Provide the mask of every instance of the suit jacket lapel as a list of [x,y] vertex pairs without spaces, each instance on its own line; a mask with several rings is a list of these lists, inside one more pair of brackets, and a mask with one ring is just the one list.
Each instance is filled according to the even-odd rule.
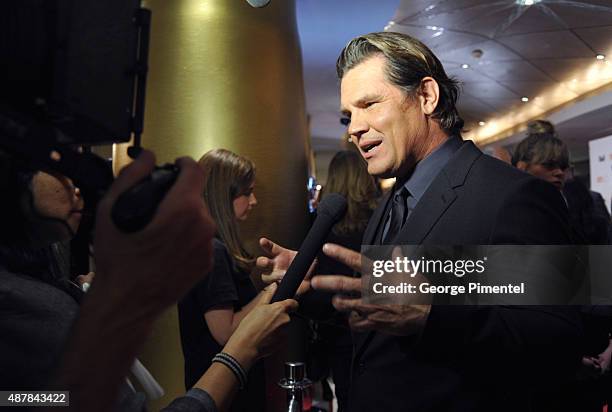
[[474,162],[483,153],[470,141],[466,141],[462,145],[439,173],[425,192],[410,215],[403,228],[390,244],[418,244],[422,243],[435,224],[458,196],[454,189],[463,185]]
[[419,201],[415,208],[410,215],[403,228],[393,240],[390,244],[420,244],[443,214],[454,201],[457,196],[446,176],[442,171],[435,179]]

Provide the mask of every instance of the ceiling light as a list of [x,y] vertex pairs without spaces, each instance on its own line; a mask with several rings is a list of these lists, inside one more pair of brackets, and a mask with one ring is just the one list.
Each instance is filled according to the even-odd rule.
[[481,49],[474,49],[471,53],[472,56],[477,59],[481,58],[484,53]]
[[520,6],[531,6],[533,5],[541,2],[541,0],[516,0],[515,4],[519,5]]
[[596,59],[600,60],[604,60],[605,59],[605,55],[601,54],[598,54],[596,57]]
[[479,126],[482,126],[486,125],[486,122],[482,121],[480,121],[478,122]]
[[389,21],[387,25],[384,28],[385,31],[389,30],[391,27],[395,25],[395,23],[392,19],[391,21]]
[[522,103],[523,102],[528,102],[529,100],[529,98],[524,96],[521,98]]
[[470,67],[469,64],[465,64],[465,63],[460,66],[464,69],[468,69]]

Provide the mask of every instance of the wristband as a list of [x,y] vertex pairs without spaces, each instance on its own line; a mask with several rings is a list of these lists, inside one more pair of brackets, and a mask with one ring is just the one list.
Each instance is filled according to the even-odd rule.
[[242,389],[246,386],[247,378],[245,371],[237,360],[229,354],[224,352],[220,352],[213,357],[212,362],[218,362],[223,364],[227,367],[233,372],[237,379],[239,383],[239,388]]

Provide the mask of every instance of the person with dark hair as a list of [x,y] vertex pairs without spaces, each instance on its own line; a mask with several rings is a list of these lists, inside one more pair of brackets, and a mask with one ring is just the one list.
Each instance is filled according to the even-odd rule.
[[[575,243],[590,245],[606,244],[609,221],[596,217],[593,200],[587,188],[576,179],[567,180],[570,174],[570,155],[566,144],[559,138],[554,126],[551,122],[544,120],[535,120],[528,123],[527,136],[516,147],[512,157],[512,164],[519,169],[554,185],[563,194],[569,213],[570,225]],[[545,392],[537,397],[533,404],[540,408],[548,407],[561,411],[571,411],[579,409],[585,411],[600,411],[604,404],[601,389],[603,379],[599,376],[607,371],[612,351],[612,342],[609,338],[611,322],[609,307],[583,305],[580,310],[583,322],[583,350],[582,365],[575,379],[564,387],[563,395],[554,396]]]
[[422,80],[428,77],[434,80],[438,90],[437,103],[430,114],[431,118],[437,121],[441,130],[449,135],[459,135],[464,125],[464,121],[459,114],[456,105],[460,90],[458,82],[447,75],[440,61],[424,44],[417,40],[407,41],[405,35],[393,32],[373,33],[353,39],[343,50],[339,57],[336,65],[338,78],[342,79],[352,69],[373,57],[383,58],[385,62],[384,74],[388,82],[402,91],[406,97],[416,97],[427,84],[423,84]]
[[[345,216],[332,228],[332,234],[338,236],[344,236],[354,241],[352,234],[358,234],[363,232],[371,215],[377,204],[378,190],[375,180],[367,171],[367,165],[357,151],[345,150],[335,154],[328,167],[327,182],[322,191],[322,197],[329,193],[339,193],[347,199],[347,210]],[[356,246],[361,244],[357,241]]]
[[[456,106],[459,91],[457,83],[447,75],[437,57],[420,41],[403,33],[383,32],[357,36],[341,52],[337,62],[337,72],[340,79],[341,109],[347,120],[349,134],[367,163],[369,173],[375,176],[396,178],[395,186],[375,210],[365,231],[362,242],[368,245],[448,245],[571,244],[571,234],[563,198],[552,186],[482,153],[474,144],[461,138],[463,123]],[[533,391],[540,385],[555,385],[572,375],[579,363],[581,322],[578,312],[573,307],[515,306],[452,306],[433,304],[370,304],[363,302],[361,279],[344,276],[315,276],[309,283],[316,289],[339,292],[332,300],[335,309],[349,314],[349,323],[354,332],[354,351],[348,409],[353,412],[381,410],[391,412],[529,410]],[[325,244],[322,252],[357,271],[361,270],[362,255],[339,245]],[[278,272],[286,269],[294,253],[275,244],[270,257],[257,259],[261,269]]]
[[[203,196],[216,227],[216,236],[213,241],[214,265],[208,276],[196,285],[179,303],[178,307],[182,346],[185,359],[185,388],[191,388],[210,365],[215,354],[224,346],[243,318],[256,307],[263,294],[258,294],[250,277],[254,261],[244,247],[239,232],[238,222],[246,220],[250,211],[257,203],[254,193],[255,175],[255,166],[249,159],[224,149],[215,149],[206,153],[199,161],[206,177],[203,189]],[[239,393],[232,406],[231,411],[263,411],[265,407],[265,375],[263,362],[258,362],[252,367],[246,388]]]
[[554,185],[558,190],[562,190],[564,184],[566,179],[566,173],[570,165],[569,156],[569,152],[564,142],[552,133],[537,133],[529,135],[516,146],[512,158],[512,165],[523,171],[540,178]]
[[[54,245],[70,239],[77,230],[84,205],[78,188],[74,187],[71,180],[59,174],[36,170],[4,154],[0,154],[0,188],[4,198],[0,205],[0,292],[3,316],[0,316],[0,329],[2,333],[0,356],[1,369],[13,372],[0,375],[0,388],[23,389],[40,387],[48,381],[59,357],[72,322],[78,311],[78,303],[81,297],[80,292],[68,279],[58,265]],[[30,305],[38,310],[25,311],[19,316],[15,315]]]

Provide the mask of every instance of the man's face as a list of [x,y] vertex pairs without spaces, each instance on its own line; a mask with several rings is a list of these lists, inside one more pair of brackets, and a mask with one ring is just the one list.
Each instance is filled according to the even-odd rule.
[[427,118],[421,107],[420,99],[408,97],[403,90],[389,82],[385,73],[386,59],[380,55],[374,55],[354,67],[345,74],[341,81],[341,102],[342,112],[351,119],[347,130],[368,165],[368,172],[372,175],[386,178],[404,176],[426,155],[428,129]]

